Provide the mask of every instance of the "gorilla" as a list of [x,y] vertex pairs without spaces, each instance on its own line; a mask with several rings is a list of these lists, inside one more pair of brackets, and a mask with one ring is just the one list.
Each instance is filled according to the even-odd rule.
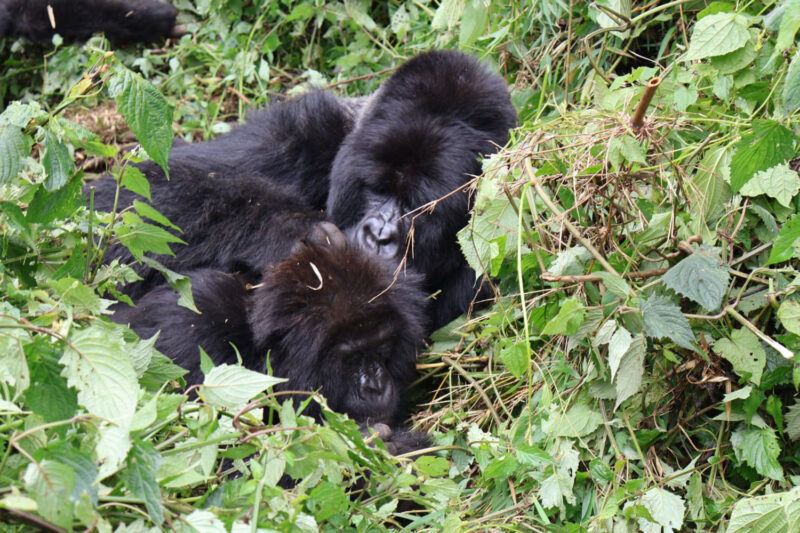
[[[230,272],[258,272],[274,248],[299,237],[295,234],[276,239],[264,222],[263,197],[280,188],[286,204],[273,206],[290,214],[297,209],[327,209],[325,216],[344,231],[349,241],[369,253],[400,263],[404,257],[423,275],[425,292],[439,294],[428,309],[427,332],[433,331],[467,310],[478,291],[474,271],[469,268],[457,244],[456,233],[467,224],[471,202],[469,192],[461,190],[480,170],[479,156],[491,153],[505,143],[516,118],[504,81],[467,55],[452,51],[431,51],[408,61],[371,96],[364,99],[341,99],[321,90],[273,105],[250,116],[247,123],[211,141],[174,147],[169,160],[170,181],[156,164],[147,161],[138,165],[150,182],[154,207],[180,227],[187,245],[181,246],[176,257],[159,256],[166,267],[183,272],[208,267]],[[124,289],[135,299],[160,283],[161,276],[145,265],[135,266],[143,280]],[[96,182],[96,206],[107,211],[113,206],[116,184],[109,176]],[[133,259],[125,248],[119,245],[110,248],[108,258]],[[136,195],[122,190],[120,206],[130,205]],[[418,213],[419,208],[438,200],[435,208]],[[413,240],[408,247],[405,241],[413,224]]]
[[36,43],[48,44],[56,32],[68,42],[87,40],[93,33],[104,33],[109,40],[115,43],[152,42],[180,33],[175,27],[177,10],[168,3],[152,0],[0,0],[0,37],[23,38]]
[[[416,351],[424,337],[422,320],[425,299],[413,274],[394,281],[392,267],[379,258],[350,247],[335,225],[307,220],[310,235],[298,241],[285,259],[264,267],[260,284],[250,287],[241,276],[212,269],[203,269],[191,272],[195,302],[202,315],[178,306],[176,294],[167,286],[156,287],[139,299],[136,307],[118,307],[113,321],[129,324],[142,338],[161,332],[154,345],[189,371],[187,383],[201,383],[197,345],[202,346],[216,364],[237,363],[237,350],[245,367],[264,372],[269,364],[274,375],[289,379],[276,390],[321,391],[331,409],[346,413],[358,422],[389,425],[399,422],[402,394],[416,375]],[[311,415],[319,417],[319,408],[313,402],[309,407]]]

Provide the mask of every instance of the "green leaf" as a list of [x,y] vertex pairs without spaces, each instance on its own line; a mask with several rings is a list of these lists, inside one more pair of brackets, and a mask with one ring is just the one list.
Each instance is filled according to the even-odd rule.
[[703,18],[696,23],[690,40],[689,49],[685,57],[687,61],[702,59],[709,57],[724,55],[739,49],[745,45],[749,39],[748,26],[748,20],[745,16],[733,13],[717,13]]
[[800,302],[793,300],[783,300],[779,308],[777,315],[786,330],[796,335],[800,336]]
[[650,337],[660,339],[666,337],[670,339],[678,345],[684,348],[691,349],[695,338],[688,321],[677,306],[671,303],[667,297],[660,295],[654,295],[647,300],[643,300],[641,304],[645,333]]
[[450,29],[459,21],[465,8],[466,0],[442,0],[437,9],[431,23],[432,29],[437,30]]
[[7,183],[16,178],[21,172],[23,167],[22,163],[24,158],[28,156],[30,152],[30,139],[21,132],[20,128],[13,125],[0,124],[0,184]]
[[136,214],[129,211],[123,214],[123,220],[127,225],[118,229],[117,236],[119,242],[127,248],[135,258],[141,259],[146,252],[169,255],[175,255],[167,243],[175,243],[186,244],[184,241],[162,228],[145,222]]
[[432,477],[441,477],[447,475],[450,469],[450,463],[446,458],[433,456],[421,456],[414,462],[417,469],[426,475]]
[[313,15],[315,11],[314,7],[307,3],[302,3],[296,5],[285,19],[283,22],[286,23],[291,22],[295,20],[303,20],[307,19]]
[[543,424],[543,430],[556,436],[573,438],[586,436],[592,433],[599,427],[602,422],[602,415],[584,403],[578,403],[572,407],[565,413],[558,411],[552,413],[548,424]]
[[478,277],[490,272],[494,265],[499,266],[506,252],[506,246],[499,246],[507,240],[510,234],[516,243],[516,233],[518,222],[517,215],[506,199],[493,199],[486,202],[485,208],[474,211],[472,222],[458,233],[458,241],[469,265],[475,270]]
[[631,343],[629,348],[620,361],[615,383],[616,395],[615,410],[626,400],[639,391],[644,373],[644,359],[645,355],[646,341],[643,335],[637,335]]
[[609,292],[621,298],[627,298],[630,294],[630,288],[626,281],[620,276],[612,274],[608,272],[598,272],[597,274],[603,281],[603,283]]
[[740,499],[735,503],[725,533],[770,533],[794,531],[800,520],[800,487],[796,487],[786,492],[768,494],[760,496]]
[[121,327],[96,323],[87,328],[79,330],[74,328],[68,339],[70,343],[59,361],[64,367],[63,374],[68,379],[68,384],[78,390],[78,402],[91,413],[125,428],[129,426],[135,412],[139,389],[135,372],[129,358],[125,353]]
[[701,246],[670,269],[662,278],[665,285],[671,289],[691,299],[709,311],[713,311],[719,308],[728,287],[729,277],[727,266],[722,261],[719,254],[720,249],[712,247]]
[[624,162],[645,164],[646,162],[644,150],[639,142],[631,136],[626,134],[621,136],[612,138],[608,145],[608,159],[614,168],[619,170]]
[[766,363],[766,354],[758,337],[747,329],[742,328],[733,331],[730,339],[723,338],[715,341],[713,345],[714,351],[727,360],[732,364],[735,372],[742,377],[749,374],[751,381],[758,386]]
[[129,452],[127,463],[127,468],[122,471],[121,476],[128,490],[134,495],[144,501],[145,506],[153,522],[160,525],[164,520],[164,513],[161,501],[161,492],[155,476],[162,461],[161,457],[150,442],[135,440]]
[[132,192],[150,200],[151,200],[150,186],[149,182],[144,175],[138,168],[131,166],[127,166],[122,170],[121,185]]
[[199,393],[207,402],[216,407],[240,407],[261,392],[279,383],[285,382],[287,380],[252,371],[237,365],[222,364],[214,368],[206,375]]
[[796,214],[787,222],[782,225],[776,238],[775,238],[767,265],[773,264],[786,261],[796,256],[795,244],[800,237],[800,214]]
[[46,520],[64,529],[71,529],[73,517],[74,503],[72,499],[72,495],[75,484],[75,473],[72,468],[63,463],[51,460],[43,460],[37,464],[30,462],[24,475],[25,488],[36,500],[38,507],[38,513]]
[[77,394],[75,390],[68,387],[66,379],[60,375],[61,368],[53,363],[43,361],[36,365],[32,365],[31,374],[31,387],[25,391],[25,404],[47,422],[51,422],[68,419],[76,413],[77,407]]
[[44,182],[45,189],[49,191],[54,191],[60,189],[71,178],[75,171],[75,165],[67,147],[51,132],[45,130],[43,144],[45,150],[42,160],[47,176]]
[[731,74],[740,71],[752,63],[756,56],[755,46],[749,39],[746,44],[740,48],[734,51],[724,55],[712,57],[711,62],[714,67],[722,74]]
[[37,188],[36,192],[28,207],[25,219],[30,223],[47,223],[59,219],[64,219],[70,216],[79,205],[83,204],[84,198],[81,192],[81,181],[80,176],[75,176],[68,184],[53,192],[49,192],[43,187]]
[[786,423],[786,432],[791,440],[796,441],[800,440],[800,402],[796,402],[789,407],[785,417]]
[[[665,532],[680,531],[682,527],[685,510],[685,504],[683,498],[665,489],[659,488],[651,488],[639,499],[639,503],[647,509],[651,517],[661,528]],[[638,522],[642,531],[650,531],[652,523],[647,519],[639,517]]]
[[548,322],[545,326],[542,332],[543,335],[555,335],[559,334],[570,335],[576,333],[583,320],[585,309],[576,298],[569,298],[562,302],[558,315]]
[[797,32],[800,27],[800,3],[796,0],[789,0],[784,3],[785,9],[780,23],[775,45],[775,53],[780,53],[790,48],[794,43],[794,39]]
[[[632,10],[632,4],[631,0],[609,0],[602,3],[615,12],[629,19],[631,18]],[[605,29],[618,27],[623,24],[623,21],[616,20],[610,16],[605,11],[599,10],[595,21],[601,28]],[[630,33],[630,29],[623,32],[614,30],[611,34],[622,39],[626,39]]]
[[117,102],[119,111],[124,117],[139,142],[150,157],[155,162],[169,175],[167,165],[173,139],[172,126],[173,109],[154,86],[132,71],[125,69],[114,74],[109,82],[110,92]]
[[789,113],[800,107],[800,49],[797,50],[789,66],[784,84],[782,96],[784,108]]
[[459,37],[459,46],[462,48],[468,48],[473,45],[478,38],[484,33],[487,28],[490,8],[481,0],[467,0],[461,21]]
[[[316,520],[320,522],[327,520],[336,514],[348,511],[348,498],[342,487],[326,480],[324,480],[307,495],[311,500],[311,504]],[[425,457],[432,458],[430,455]],[[435,459],[444,459],[438,457]]]
[[800,177],[797,172],[791,169],[788,164],[784,163],[763,171],[758,172],[746,183],[742,187],[739,192],[744,196],[754,197],[763,194],[776,199],[780,204],[786,207],[790,207],[791,200],[795,197],[800,190]]
[[610,483],[614,478],[614,473],[604,461],[600,458],[593,458],[589,465],[589,472],[595,482],[596,483],[604,485]]
[[747,429],[740,428],[731,435],[731,442],[737,459],[745,462],[752,467],[761,475],[777,481],[783,481],[783,470],[778,460],[781,450],[775,431],[771,428],[758,428],[752,427]]
[[511,344],[503,347],[500,352],[500,357],[504,364],[508,369],[516,378],[520,378],[530,368],[530,356],[525,341]]
[[164,226],[170,227],[176,230],[181,231],[178,227],[171,222],[168,218],[163,215],[150,205],[134,199],[133,206],[139,215],[150,219]]
[[700,215],[703,222],[711,220],[721,215],[724,211],[725,203],[731,198],[731,192],[726,180],[730,180],[730,164],[732,151],[721,146],[708,150],[699,164],[696,173],[691,182],[693,192],[688,199],[692,207],[693,214]]
[[609,343],[609,365],[611,373],[611,379],[613,380],[619,367],[620,362],[630,347],[633,339],[629,331],[623,327],[619,327],[612,336]]
[[794,145],[792,132],[775,121],[767,120],[759,120],[754,122],[753,133],[742,136],[741,140],[736,144],[736,149],[731,162],[731,187],[734,192],[738,192],[757,172],[771,168],[787,161],[794,155]]

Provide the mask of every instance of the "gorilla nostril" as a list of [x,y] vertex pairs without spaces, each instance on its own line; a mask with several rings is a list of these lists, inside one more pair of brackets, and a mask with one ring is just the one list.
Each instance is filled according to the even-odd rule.
[[362,374],[360,377],[360,391],[362,399],[375,405],[387,404],[393,395],[393,387],[391,381],[386,375],[385,371],[377,370],[372,375]]

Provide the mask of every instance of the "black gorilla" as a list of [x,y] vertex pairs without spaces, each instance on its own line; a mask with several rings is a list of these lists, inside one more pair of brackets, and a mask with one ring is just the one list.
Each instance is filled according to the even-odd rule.
[[[186,379],[190,383],[200,382],[198,345],[202,346],[217,364],[237,362],[235,345],[246,367],[264,372],[268,358],[274,375],[289,379],[279,389],[323,392],[331,409],[346,413],[359,422],[392,424],[398,421],[402,394],[416,375],[416,350],[424,337],[421,319],[425,300],[413,275],[394,281],[392,267],[380,259],[350,247],[332,224],[324,223],[311,226],[309,236],[299,241],[289,255],[275,264],[265,265],[261,283],[249,291],[240,276],[210,269],[191,272],[195,302],[202,315],[177,306],[175,293],[168,287],[157,287],[140,299],[135,308],[120,306],[113,318],[115,322],[128,323],[140,336],[147,337],[161,331],[155,346],[190,371]],[[316,403],[310,413],[319,416]]]
[[[152,185],[153,205],[183,230],[182,237],[188,244],[179,248],[177,257],[159,257],[167,267],[180,271],[209,267],[230,271],[258,270],[273,248],[298,236],[275,240],[262,218],[272,207],[264,208],[261,198],[279,187],[283,192],[286,216],[299,208],[322,209],[327,205],[327,217],[345,231],[351,241],[371,253],[399,261],[406,252],[406,237],[413,217],[403,216],[426,204],[451,194],[415,221],[410,263],[423,275],[428,293],[441,292],[429,309],[428,331],[434,330],[466,311],[476,292],[475,274],[467,265],[456,240],[456,232],[466,224],[471,203],[468,192],[453,193],[480,172],[479,155],[495,152],[497,145],[504,144],[516,117],[504,82],[470,57],[457,52],[433,51],[408,61],[369,99],[339,99],[329,93],[316,92],[269,107],[251,116],[246,124],[212,141],[175,147],[169,161],[171,181],[166,180],[162,170],[151,161],[139,165]],[[161,276],[141,264],[136,268],[144,280],[125,289],[136,298],[159,283]],[[97,182],[97,208],[108,210],[113,206],[115,183],[108,177]],[[130,261],[130,254],[120,246],[113,246],[109,255]],[[124,190],[119,205],[129,206],[135,195]]]
[[475,272],[468,266],[457,242],[456,233],[467,224],[471,201],[467,190],[447,195],[464,187],[473,176],[480,174],[479,156],[493,152],[507,141],[509,130],[515,125],[516,115],[503,80],[489,72],[471,57],[455,52],[438,51],[423,54],[405,63],[377,92],[361,113],[355,128],[344,141],[333,164],[327,208],[328,217],[362,248],[383,257],[402,258],[407,252],[406,240],[414,215],[408,215],[422,206],[442,198],[433,210],[421,213],[413,223],[413,246],[408,249],[409,263],[424,273],[426,290],[430,293],[442,290],[431,309],[431,330],[440,327],[464,312],[476,294]]
[[[258,273],[263,265],[281,259],[308,229],[308,223],[290,224],[294,219],[324,220],[323,208],[327,195],[327,177],[338,147],[352,127],[354,109],[349,100],[341,100],[328,93],[312,92],[300,98],[273,105],[253,115],[248,123],[212,141],[174,146],[169,160],[170,180],[166,179],[160,167],[150,161],[137,165],[149,180],[153,206],[182,229],[180,236],[188,245],[176,247],[177,256],[158,256],[159,261],[169,268],[183,272],[208,267],[230,272]],[[161,275],[144,265],[133,266],[144,279],[124,289],[134,300],[164,281]],[[96,188],[95,207],[109,212],[114,203],[116,183],[109,175],[87,185]],[[131,263],[134,259],[124,246],[117,244],[109,248],[105,258]],[[120,209],[131,205],[137,195],[122,189],[119,200]]]
[[36,43],[49,43],[56,32],[67,42],[85,40],[95,33],[104,33],[109,40],[116,43],[143,42],[155,42],[174,33],[177,11],[168,3],[152,0],[0,0],[0,37],[24,38]]

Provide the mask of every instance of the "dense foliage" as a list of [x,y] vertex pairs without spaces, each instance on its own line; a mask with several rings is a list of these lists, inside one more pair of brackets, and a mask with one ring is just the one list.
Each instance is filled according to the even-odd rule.
[[[20,531],[30,527],[109,531],[367,531],[399,527],[453,531],[489,529],[591,531],[797,531],[800,508],[800,365],[800,277],[800,1],[728,2],[487,2],[483,0],[335,1],[174,0],[192,33],[162,48],[111,50],[100,36],[79,47],[2,41],[0,91],[0,270],[0,519]],[[225,132],[252,107],[317,84],[348,95],[367,94],[403,59],[433,47],[458,47],[484,58],[508,78],[521,121],[508,147],[484,163],[485,175],[476,179],[474,216],[459,238],[471,266],[495,279],[497,302],[435,333],[429,352],[420,355],[414,421],[436,441],[426,455],[391,458],[379,440],[365,439],[354,423],[330,411],[321,427],[270,390],[276,379],[231,366],[204,365],[207,380],[193,395],[182,394],[179,370],[147,340],[108,320],[108,307],[123,297],[114,287],[133,278],[128,265],[102,263],[109,242],[122,242],[137,257],[179,246],[165,218],[143,201],[122,212],[95,213],[80,187],[95,174],[110,172],[121,186],[148,196],[148,183],[130,163],[148,157],[165,166],[174,134],[194,141]],[[188,279],[160,267],[187,306],[192,306]],[[630,120],[649,85],[657,89],[642,123]]]

